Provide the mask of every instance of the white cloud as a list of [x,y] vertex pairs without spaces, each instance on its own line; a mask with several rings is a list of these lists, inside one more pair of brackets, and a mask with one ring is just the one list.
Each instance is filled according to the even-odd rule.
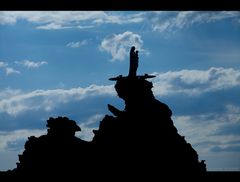
[[69,43],[65,46],[69,47],[74,48],[79,48],[80,47],[88,44],[88,41],[86,40],[82,40],[84,41],[72,42]]
[[0,14],[0,24],[15,24],[18,20],[22,19],[37,25],[37,29],[52,30],[68,28],[92,28],[100,24],[107,23],[115,24],[138,23],[142,22],[144,19],[144,13],[134,13],[129,15],[125,15],[125,13],[116,12],[112,13],[113,12],[93,11],[2,11]]
[[203,11],[205,12],[191,11],[181,11],[179,12],[164,12],[152,13],[150,17],[151,20],[153,24],[152,25],[153,30],[156,31],[162,32],[166,31],[173,32],[179,29],[195,24],[209,23],[218,21],[231,18],[234,19],[239,19],[240,15],[239,12],[235,11],[225,11],[221,12],[221,11],[217,12],[213,11],[211,12]]
[[15,68],[7,67],[6,70],[6,74],[7,76],[11,74],[20,74],[20,71],[13,69]]
[[15,24],[19,20],[25,20],[34,24],[36,24],[36,29],[53,30],[69,28],[92,28],[102,24],[117,24],[119,25],[137,23],[146,23],[151,22],[153,30],[161,32],[168,31],[172,32],[182,28],[187,27],[194,24],[209,23],[219,21],[226,19],[233,19],[239,22],[239,11],[199,11],[184,11],[176,12],[172,11],[144,12],[115,12],[105,11],[107,12],[99,11],[0,11],[0,24]]
[[100,17],[96,17],[96,19],[92,22],[100,24],[104,23],[119,24],[137,23],[139,23],[143,22],[145,18],[145,14],[144,12],[138,13],[129,14],[122,12],[124,13],[116,12],[104,12],[104,16]]
[[194,24],[209,23],[219,21],[230,18],[239,22],[239,11],[222,11],[216,12],[214,11],[210,12],[206,11],[202,12],[194,11],[190,11],[170,12],[166,11],[152,12],[117,12],[89,11],[25,11],[2,11],[0,14],[0,24],[15,24],[18,20],[22,19],[35,24],[37,29],[52,30],[62,29],[69,28],[81,28],[79,29],[93,28],[101,24],[117,24],[121,25],[125,24],[136,23],[151,22],[153,30],[161,32],[167,31],[171,32]]
[[91,20],[97,18],[95,17],[100,17],[104,16],[104,12],[98,11],[2,11],[0,15],[1,19],[0,20],[1,24],[12,24],[17,22],[18,20],[23,19],[33,23],[45,24],[58,23],[64,24],[68,22],[74,21],[78,21]]
[[36,62],[28,60],[23,60],[25,61],[17,61],[14,63],[19,64],[20,64],[29,68],[37,68],[43,65],[48,64],[46,61],[42,61]]
[[[176,94],[186,94],[192,96],[194,96],[208,92],[213,92],[218,90],[229,89],[235,87],[240,86],[240,70],[236,70],[231,68],[210,68],[207,70],[191,70],[171,71],[164,73],[154,73],[158,76],[152,79],[153,85],[154,85],[153,90],[154,94],[157,96]],[[23,92],[19,90],[6,89],[0,92],[0,112],[4,112],[12,115],[16,115],[22,112],[30,110],[36,110],[43,109],[49,111],[60,105],[58,104],[67,103],[74,100],[81,100],[88,97],[92,96],[107,95],[116,95],[113,85],[106,85],[108,86],[100,85],[91,85],[84,88],[80,87],[68,89],[39,90],[35,90],[30,92]]]
[[223,130],[231,125],[234,126],[240,126],[240,108],[237,106],[229,104],[231,105],[227,105],[225,111],[221,113],[212,113],[196,115],[182,116],[174,116],[173,118],[174,124],[178,130],[181,135],[186,137],[186,140],[194,146],[201,155],[211,155],[211,149],[216,146],[220,147],[225,148],[232,146],[240,146],[240,130],[238,135],[231,133],[226,133],[218,134]]
[[99,122],[103,119],[104,115],[102,114],[98,114],[94,115],[88,118],[87,121],[83,122],[79,125],[81,129],[81,131],[77,133],[76,132],[76,136],[82,139],[87,141],[91,141],[94,136],[94,134],[92,130],[94,129],[98,129],[99,125]]
[[8,67],[7,66],[8,64],[4,62],[0,61],[0,68]]
[[240,86],[240,70],[236,70],[232,68],[224,68],[220,67],[218,68],[212,67],[207,70],[187,70],[173,71],[169,71],[165,73],[153,73],[157,77],[152,80],[154,85],[153,91],[155,95],[161,95],[174,94],[183,93],[189,95],[197,95],[202,94],[207,92],[211,92],[224,89],[228,89],[233,87]]
[[112,36],[104,38],[99,48],[101,51],[105,51],[111,54],[112,58],[112,61],[117,61],[115,60],[123,61],[128,54],[131,47],[131,46],[135,46],[138,50],[143,52],[146,51],[142,49],[143,44],[143,40],[142,40],[140,35],[129,31],[127,31],[121,34],[113,34]]
[[0,62],[0,69],[6,70],[5,71],[7,76],[11,75],[12,74],[20,74],[20,71],[13,69],[15,68],[9,67],[8,68],[8,63],[1,61]]
[[6,131],[0,131],[0,150],[5,150],[7,149],[9,144],[14,144],[18,142],[19,141],[26,141],[28,137],[32,136],[36,136],[37,137],[46,133],[46,130],[32,129],[33,130],[27,129],[20,129],[22,130]]
[[75,27],[81,29],[87,29],[96,27],[93,25],[84,25],[86,26],[82,25],[79,25]]
[[113,85],[103,86],[93,85],[89,85],[91,86],[84,88],[80,88],[82,87],[68,89],[42,90],[33,90],[35,91],[25,93],[20,91],[19,90],[15,92],[10,90],[10,89],[0,92],[0,96],[7,96],[0,100],[0,112],[4,112],[10,115],[16,115],[25,111],[34,110],[38,110],[42,109],[48,111],[52,110],[60,104],[67,103],[74,100],[81,100],[85,98],[93,96],[106,95],[116,95]]
[[48,23],[50,24],[43,25],[36,27],[37,29],[48,30],[56,30],[60,29],[73,28],[69,26],[65,26],[58,23]]
[[11,97],[15,95],[17,95],[21,93],[21,91],[16,89],[12,90],[14,89],[7,88],[6,89],[2,89],[0,92],[0,100]]
[[11,12],[7,12],[1,11],[0,14],[0,24],[15,24],[17,20],[17,15],[13,15],[15,14]]

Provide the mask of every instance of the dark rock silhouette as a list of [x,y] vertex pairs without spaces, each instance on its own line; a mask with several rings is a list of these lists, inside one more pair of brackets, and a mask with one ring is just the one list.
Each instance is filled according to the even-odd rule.
[[17,169],[15,169],[15,174],[21,177],[35,176],[40,178],[44,176],[52,176],[65,177],[66,174],[78,174],[79,168],[78,166],[81,166],[81,163],[88,163],[85,160],[87,159],[82,156],[86,156],[90,146],[89,142],[84,141],[76,137],[75,136],[75,132],[81,130],[75,121],[71,120],[66,117],[59,117],[55,118],[49,118],[46,126],[49,128],[47,134],[39,137],[38,138],[33,136],[29,137],[27,142],[25,144],[25,149],[23,154],[19,155],[19,163],[17,163]]
[[154,179],[162,179],[163,175],[169,178],[181,176],[185,177],[194,175],[198,177],[204,175],[206,171],[206,166],[204,161],[199,161],[197,152],[192,148],[191,144],[187,143],[184,136],[179,135],[175,127],[171,118],[172,112],[167,105],[155,99],[152,90],[153,84],[145,79],[155,77],[147,74],[141,76],[137,75],[138,59],[137,51],[132,47],[130,54],[130,67],[128,76],[120,76],[109,79],[116,81],[115,88],[119,97],[125,101],[125,108],[121,110],[109,104],[108,109],[113,114],[112,116],[106,115],[100,123],[99,129],[93,130],[94,134],[93,140],[89,142],[84,141],[74,136],[76,131],[81,131],[80,127],[75,124],[77,123],[65,117],[51,118],[47,121],[48,133],[37,138],[33,136],[29,138],[25,145],[25,151],[19,157],[19,163],[17,163],[17,168],[12,171],[12,175],[23,177],[35,176],[42,177],[44,176],[59,177],[69,176],[74,177],[85,177],[90,180],[96,179],[116,181],[110,177],[114,176],[122,180],[130,179],[139,180],[145,179],[149,180]]
[[121,166],[126,166],[120,171],[128,174],[134,174],[133,169],[136,170],[135,176],[136,175],[144,177],[150,176],[154,176],[153,179],[160,174],[163,175],[170,172],[174,174],[179,174],[182,176],[196,175],[201,176],[206,172],[206,166],[203,161],[199,162],[197,153],[190,144],[185,141],[184,137],[178,134],[171,118],[172,112],[167,105],[155,99],[151,89],[153,87],[152,83],[146,80],[151,75],[144,75],[146,76],[125,77],[119,76],[110,80],[117,80],[115,87],[119,97],[125,101],[125,107],[123,111],[120,110],[111,105],[108,105],[109,110],[113,113],[114,116],[110,116],[106,115],[100,123],[99,129],[94,131],[95,135],[92,142],[99,146],[99,148],[103,149],[101,156],[105,156],[105,158],[111,158],[109,166],[115,166],[117,164]]

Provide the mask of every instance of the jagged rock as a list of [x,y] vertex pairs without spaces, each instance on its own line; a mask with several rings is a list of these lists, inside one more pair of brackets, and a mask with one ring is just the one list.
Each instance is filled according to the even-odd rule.
[[99,129],[94,131],[95,135],[92,142],[97,144],[100,148],[106,145],[107,149],[103,151],[101,155],[105,158],[113,158],[109,162],[109,166],[114,166],[118,169],[120,169],[116,166],[125,165],[124,170],[127,173],[133,174],[132,169],[139,171],[136,174],[156,175],[160,173],[165,174],[170,172],[172,173],[184,175],[192,174],[201,175],[206,171],[206,167],[203,161],[199,162],[197,153],[190,144],[185,141],[184,137],[178,134],[171,118],[172,112],[167,105],[155,99],[151,90],[152,86],[152,83],[140,77],[118,77],[115,87],[119,97],[125,101],[125,107],[123,111],[121,111],[113,106],[109,106],[109,110],[116,116],[105,116],[100,123]]
[[[117,175],[124,174],[131,174],[131,176],[143,178],[151,176],[155,179],[159,174],[164,175],[171,173],[172,174],[180,174],[185,177],[191,174],[202,176],[206,171],[206,166],[204,161],[199,161],[197,152],[192,148],[191,144],[187,143],[184,137],[178,134],[171,118],[172,112],[167,105],[155,99],[152,90],[153,84],[145,79],[155,77],[152,75],[136,75],[136,69],[130,69],[138,67],[138,60],[137,51],[132,55],[136,48],[130,50],[130,67],[129,74],[127,77],[120,75],[109,80],[116,81],[115,88],[119,97],[125,101],[125,107],[123,111],[120,110],[111,105],[108,105],[108,109],[112,112],[114,116],[110,116],[106,115],[100,123],[99,129],[94,131],[95,135],[93,139],[92,143],[96,145],[102,153],[98,160],[108,158],[105,162],[108,166],[112,166],[108,170]],[[113,165],[116,170],[112,170]],[[133,173],[133,168],[137,172]],[[125,166],[122,168],[118,166]]]
[[[172,112],[168,106],[160,101],[156,100],[152,92],[152,83],[146,80],[155,76],[145,74],[140,76],[136,74],[138,63],[138,52],[132,49],[132,61],[128,76],[121,76],[109,79],[116,82],[115,87],[119,97],[125,101],[125,108],[121,110],[109,104],[108,109],[114,116],[106,115],[100,123],[99,129],[93,131],[95,135],[90,143],[75,137],[75,132],[81,130],[77,123],[65,117],[51,118],[47,121],[48,134],[38,137],[31,136],[26,143],[24,152],[19,157],[19,162],[16,169],[13,170],[14,175],[26,177],[30,176],[41,177],[45,176],[58,177],[74,177],[78,178],[83,176],[90,181],[94,179],[115,181],[116,180],[157,180],[166,179],[162,176],[169,177],[167,178],[182,176],[187,177],[191,176],[198,177],[206,173],[206,166],[204,161],[199,161],[197,152],[192,148],[191,144],[187,143],[184,136],[179,135],[177,130],[171,118]],[[112,179],[113,175],[117,179]]]
[[47,121],[48,133],[39,137],[30,136],[25,144],[25,149],[23,154],[19,155],[19,163],[17,163],[17,173],[21,176],[25,177],[32,176],[40,177],[47,176],[57,176],[59,177],[69,175],[78,175],[78,171],[83,167],[79,167],[82,162],[84,163],[85,158],[81,156],[85,156],[90,146],[89,142],[84,141],[76,137],[75,136],[75,132],[81,130],[74,120],[70,120],[66,117],[59,117],[57,118],[51,118]]

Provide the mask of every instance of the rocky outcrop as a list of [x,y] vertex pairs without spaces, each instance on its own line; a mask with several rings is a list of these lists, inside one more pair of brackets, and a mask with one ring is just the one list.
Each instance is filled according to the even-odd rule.
[[35,137],[33,136],[29,137],[25,145],[25,149],[23,153],[19,157],[19,161],[15,170],[15,173],[21,177],[25,177],[32,176],[40,178],[44,176],[53,176],[64,177],[70,174],[74,175],[79,173],[79,169],[84,167],[78,167],[85,162],[87,165],[87,160],[84,156],[88,154],[90,143],[75,137],[75,132],[81,130],[75,121],[71,120],[66,117],[58,117],[56,118],[49,118],[46,126],[49,128],[47,134],[39,137]]
[[[99,129],[93,131],[95,135],[90,143],[75,137],[75,132],[81,130],[79,126],[73,121],[65,117],[51,118],[47,121],[48,134],[38,137],[29,137],[25,145],[25,150],[19,157],[19,163],[17,163],[17,168],[13,170],[11,174],[15,176],[25,178],[30,176],[39,177],[73,177],[77,179],[83,177],[91,181],[95,179],[100,180],[140,180],[144,179],[149,180],[161,180],[164,176],[168,178],[182,176],[187,177],[191,176],[198,177],[205,175],[206,167],[204,161],[199,161],[197,152],[193,148],[178,132],[171,118],[172,112],[167,105],[155,99],[152,90],[153,84],[146,80],[155,76],[145,74],[140,76],[135,73],[138,66],[138,52],[131,48],[132,63],[127,77],[121,75],[109,80],[116,81],[115,88],[118,95],[125,103],[125,108],[121,110],[109,104],[108,108],[113,115],[106,115],[100,123]],[[115,179],[111,177],[115,175]]]
[[175,127],[171,118],[172,112],[167,105],[155,99],[151,89],[153,84],[145,79],[149,76],[147,75],[144,76],[134,77],[124,77],[120,76],[115,78],[116,82],[115,88],[119,97],[125,101],[125,109],[121,111],[113,106],[108,105],[109,110],[113,113],[113,116],[106,115],[101,122],[98,130],[94,131],[95,135],[92,142],[102,150],[101,156],[105,158],[110,158],[108,166],[125,166],[121,171],[121,174],[124,170],[126,174],[132,174],[136,172],[136,175],[144,177],[149,176],[157,176],[171,173],[185,175],[193,174],[198,175],[204,174],[206,170],[206,166],[203,161],[199,162],[197,152],[192,148],[191,144],[187,143],[184,137],[178,134],[176,127]]

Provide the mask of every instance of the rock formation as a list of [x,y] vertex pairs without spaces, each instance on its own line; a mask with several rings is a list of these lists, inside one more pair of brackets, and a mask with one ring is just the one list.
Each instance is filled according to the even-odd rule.
[[125,109],[122,111],[109,104],[108,107],[113,114],[113,116],[106,115],[100,123],[99,129],[94,131],[95,135],[93,139],[92,143],[99,146],[102,151],[101,155],[105,158],[110,158],[108,166],[125,166],[120,170],[114,171],[111,173],[128,174],[135,175],[141,178],[145,178],[148,176],[153,176],[155,177],[171,173],[183,176],[195,175],[199,176],[205,173],[206,167],[203,161],[199,162],[197,152],[192,148],[191,144],[187,143],[183,136],[179,135],[175,127],[171,118],[172,113],[167,105],[155,99],[151,89],[153,84],[144,79],[149,76],[147,75],[132,78],[128,77],[116,77],[117,82],[115,86],[118,96],[125,101]]
[[[138,66],[138,52],[132,48],[130,56],[131,68],[128,76],[121,76],[109,79],[116,82],[115,87],[119,97],[125,101],[125,108],[120,110],[109,104],[108,108],[113,115],[106,115],[100,123],[99,129],[93,131],[95,134],[91,142],[84,141],[74,136],[76,131],[81,131],[80,127],[75,124],[77,123],[65,117],[51,118],[47,121],[48,134],[38,137],[30,137],[25,145],[25,150],[22,155],[19,155],[19,162],[13,171],[15,175],[24,177],[32,175],[41,177],[44,176],[60,177],[69,176],[77,178],[83,176],[91,180],[95,179],[108,180],[114,181],[120,179],[124,180],[129,179],[133,179],[137,180],[144,179],[162,179],[160,176],[177,177],[177,175],[186,176],[192,175],[199,176],[203,175],[206,171],[206,166],[203,161],[199,161],[197,152],[192,148],[191,144],[187,143],[184,137],[178,134],[177,130],[171,118],[172,112],[167,105],[155,99],[152,90],[153,84],[146,80],[155,76],[149,75],[137,75],[136,70]],[[115,176],[114,180],[111,176]]]
[[80,167],[82,163],[87,163],[85,156],[88,154],[87,150],[89,150],[90,143],[75,137],[75,131],[81,131],[80,127],[76,123],[75,121],[71,120],[66,117],[59,117],[55,118],[49,118],[46,126],[49,128],[47,134],[39,137],[30,136],[25,144],[25,149],[23,153],[19,157],[19,163],[17,163],[17,169],[15,169],[15,173],[19,176],[24,178],[30,176],[38,177],[39,178],[49,176],[53,176],[64,177],[69,174],[75,175],[76,176],[79,172]]

